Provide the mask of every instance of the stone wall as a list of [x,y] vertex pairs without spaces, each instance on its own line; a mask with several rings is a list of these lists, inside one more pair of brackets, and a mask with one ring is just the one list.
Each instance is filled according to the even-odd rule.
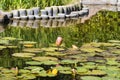
[[84,4],[98,4],[103,5],[107,4],[112,5],[116,5],[120,6],[120,0],[82,0],[80,1]]

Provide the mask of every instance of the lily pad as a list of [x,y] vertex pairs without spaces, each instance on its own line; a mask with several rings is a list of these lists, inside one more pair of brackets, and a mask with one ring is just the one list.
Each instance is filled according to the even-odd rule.
[[99,70],[91,70],[93,71],[89,71],[85,74],[87,75],[96,76],[105,76],[107,73],[105,71]]
[[29,65],[33,65],[37,66],[42,64],[42,62],[33,61],[29,61],[25,63]]
[[108,42],[113,43],[120,43],[120,40],[108,40]]
[[26,52],[35,53],[42,53],[44,51],[39,48],[26,48],[22,50],[24,51],[22,52]]
[[27,66],[29,67],[25,67],[24,69],[31,70],[38,70],[39,71],[44,70],[44,68],[37,66]]
[[88,47],[84,48],[79,49],[83,52],[91,53],[98,52],[103,52],[104,50],[98,48],[90,47],[86,48]]
[[38,42],[30,41],[21,41],[20,44],[36,44]]
[[[43,48],[41,49],[47,52],[55,52],[57,49],[57,47],[50,47],[46,48]],[[59,47],[59,51],[64,51],[66,49],[60,48]]]
[[80,78],[83,80],[103,80],[101,78],[93,76],[84,76]]
[[13,54],[12,55],[12,56],[17,57],[26,57],[27,58],[28,57],[32,57],[36,55],[32,53],[15,53]]
[[45,57],[41,56],[43,57],[33,57],[32,59],[36,61],[58,61],[58,59],[54,57]]
[[58,66],[54,68],[57,69],[59,71],[71,71],[71,67],[66,67]]
[[6,46],[7,48],[14,49],[18,48],[18,46]]
[[66,71],[62,70],[64,71],[60,71],[61,74],[72,74],[72,71]]
[[16,38],[12,37],[4,37],[1,39],[8,40],[16,40]]
[[52,53],[48,52],[44,55],[48,56],[59,57],[64,57],[66,54],[58,52],[50,52]]
[[116,54],[120,54],[120,49],[115,49],[117,50],[112,50],[112,53]]
[[9,40],[0,40],[0,44],[7,45],[9,45]]
[[31,74],[27,73],[29,74],[23,74],[20,76],[18,76],[19,79],[26,80],[36,79],[36,76],[32,74]]
[[77,73],[85,73],[89,70],[83,67],[76,67],[77,71]]
[[30,70],[27,70],[21,69],[20,68],[19,73],[23,74],[30,73]]
[[102,77],[102,80],[120,80],[120,79],[111,77]]
[[0,46],[0,50],[2,50],[8,47],[4,46]]
[[58,63],[59,62],[51,61],[43,61],[41,62],[45,65],[57,65]]
[[75,64],[79,61],[75,60],[63,60],[59,63],[62,64]]
[[47,71],[43,71],[39,72],[38,76],[43,77],[47,77],[49,75],[45,72]]

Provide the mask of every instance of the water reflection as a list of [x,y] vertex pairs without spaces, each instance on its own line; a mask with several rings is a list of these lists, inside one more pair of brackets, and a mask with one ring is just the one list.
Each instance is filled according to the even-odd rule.
[[76,24],[81,23],[81,19],[79,18],[75,18],[77,19],[57,19],[43,20],[27,20],[29,21],[25,20],[12,20],[9,24],[10,26],[17,27],[26,27],[37,28],[41,26],[46,27],[64,27]]

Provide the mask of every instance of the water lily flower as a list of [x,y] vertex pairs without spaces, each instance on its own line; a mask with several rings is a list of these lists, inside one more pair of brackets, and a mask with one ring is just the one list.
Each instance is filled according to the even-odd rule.
[[57,37],[56,42],[56,46],[58,47],[58,51],[60,46],[61,45],[63,40],[62,37],[58,36],[60,37]]

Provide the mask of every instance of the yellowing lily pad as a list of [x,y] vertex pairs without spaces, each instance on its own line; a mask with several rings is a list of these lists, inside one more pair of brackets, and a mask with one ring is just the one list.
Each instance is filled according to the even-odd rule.
[[103,52],[104,50],[98,48],[88,47],[89,48],[85,47],[87,48],[81,48],[80,50],[84,52],[90,53],[99,52]]
[[43,57],[33,57],[32,59],[36,61],[57,61],[58,59],[54,57],[45,57],[41,56]]
[[26,57],[27,58],[28,57],[32,57],[36,55],[32,53],[15,53],[13,54],[12,55],[12,56],[17,57]]
[[26,52],[35,53],[40,53],[44,51],[39,48],[26,48],[22,50],[24,51],[22,52]]

